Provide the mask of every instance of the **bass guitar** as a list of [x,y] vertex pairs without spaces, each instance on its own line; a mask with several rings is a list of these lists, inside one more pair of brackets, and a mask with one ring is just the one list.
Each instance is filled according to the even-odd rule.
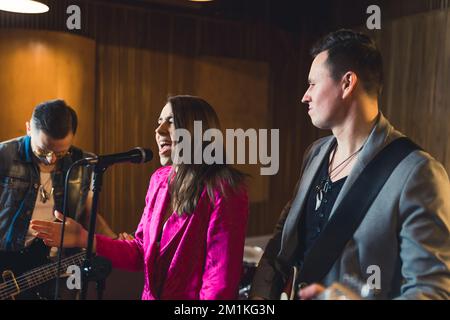
[[[54,298],[54,281],[58,276],[63,277],[68,276],[65,273],[68,267],[74,265],[81,267],[85,258],[85,251],[78,252],[61,260],[60,272],[57,272],[57,262],[52,262],[48,257],[49,250],[41,240],[36,240],[30,247],[18,252],[0,252],[0,272],[3,280],[0,284],[0,300],[17,299],[38,299],[45,300]],[[111,270],[111,264],[109,260],[101,257],[94,257],[94,267],[91,277],[95,279],[105,279]]]

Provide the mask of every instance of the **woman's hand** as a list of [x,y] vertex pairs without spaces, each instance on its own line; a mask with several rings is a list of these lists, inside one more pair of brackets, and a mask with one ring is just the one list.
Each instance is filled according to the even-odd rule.
[[128,234],[125,232],[121,233],[119,233],[119,235],[117,239],[120,240],[133,240],[134,238],[133,236]]
[[[33,230],[37,232],[36,237],[42,239],[47,246],[57,247],[60,243],[61,231],[61,222],[53,222],[48,221],[36,220],[32,220],[30,225]],[[66,221],[64,237],[64,242],[63,247],[67,248],[74,247],[78,247],[83,248],[87,247],[87,243],[88,233],[79,223],[72,219],[67,217]],[[63,215],[55,209],[54,216],[60,221],[63,219]]]

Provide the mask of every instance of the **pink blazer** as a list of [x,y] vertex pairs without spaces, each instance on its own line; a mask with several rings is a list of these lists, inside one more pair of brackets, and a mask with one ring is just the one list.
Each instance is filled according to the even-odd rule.
[[216,189],[214,206],[209,200],[205,189],[202,194],[195,210],[191,215],[184,214],[180,217],[175,213],[167,220],[159,246],[156,239],[162,227],[161,220],[169,202],[168,185],[168,176],[172,167],[168,166],[159,169],[152,175],[146,198],[146,205],[135,235],[135,239],[131,241],[115,240],[96,234],[96,253],[110,259],[114,267],[133,271],[144,270],[145,280],[142,299],[236,299],[241,275],[244,243],[248,214],[248,197],[245,189],[235,193],[230,193],[225,199]]

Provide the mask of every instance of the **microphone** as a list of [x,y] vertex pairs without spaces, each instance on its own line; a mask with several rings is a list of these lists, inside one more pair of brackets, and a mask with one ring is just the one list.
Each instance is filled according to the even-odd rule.
[[110,165],[117,163],[129,162],[134,163],[144,163],[150,161],[153,157],[153,152],[149,149],[138,147],[126,152],[98,156],[96,157],[90,157],[79,160],[79,165],[95,165],[101,167],[107,167]]

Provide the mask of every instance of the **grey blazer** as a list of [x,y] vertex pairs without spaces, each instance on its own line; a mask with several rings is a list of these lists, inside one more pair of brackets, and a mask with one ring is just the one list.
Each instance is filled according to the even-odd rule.
[[[376,298],[381,299],[450,299],[450,183],[446,172],[442,165],[427,153],[422,151],[414,151],[401,162],[393,172],[369,209],[364,219],[327,275],[321,282],[325,287],[335,282],[342,282],[345,275],[354,275],[364,281],[374,274],[371,266],[379,267],[379,276],[381,286]],[[322,161],[327,154],[335,138],[330,136],[316,141],[305,154],[301,177],[298,182],[292,199],[286,205],[275,228],[274,235],[268,244],[254,276],[250,296],[259,296],[268,299],[278,299],[286,277],[286,271],[294,260],[299,239],[298,226],[309,189]],[[378,121],[371,133],[340,193],[331,212],[330,218],[339,204],[363,169],[382,148],[392,141],[402,136],[380,113]]]

